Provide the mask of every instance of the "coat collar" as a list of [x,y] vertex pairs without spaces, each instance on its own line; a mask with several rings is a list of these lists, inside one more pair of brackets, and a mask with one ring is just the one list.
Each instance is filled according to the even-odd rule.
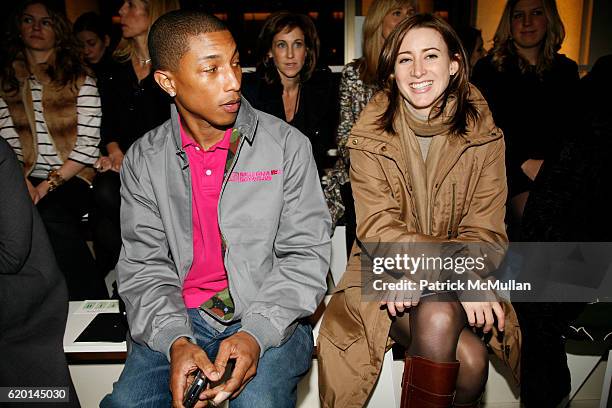
[[[398,137],[378,128],[377,122],[384,112],[389,102],[387,95],[383,92],[378,92],[366,106],[363,111],[351,132],[349,139],[358,138],[362,140],[356,142],[349,140],[349,148],[357,144],[363,145],[367,140],[382,142],[397,149],[401,148]],[[451,143],[465,146],[486,144],[500,138],[503,136],[501,132],[495,125],[492,114],[484,98],[478,89],[474,86],[470,84],[470,99],[475,106],[479,113],[479,120],[469,128],[467,133],[462,136],[463,143]],[[458,139],[457,142],[460,142],[459,138],[454,137],[451,139]]]
[[[240,136],[246,138],[250,144],[252,144],[255,136],[255,132],[258,123],[258,119],[256,111],[244,97],[241,97],[241,103],[237,118],[233,127],[240,132]],[[172,137],[177,150],[177,154],[181,154],[183,151],[179,123],[179,114],[175,104],[171,104],[171,115]],[[234,138],[232,135],[232,143]]]

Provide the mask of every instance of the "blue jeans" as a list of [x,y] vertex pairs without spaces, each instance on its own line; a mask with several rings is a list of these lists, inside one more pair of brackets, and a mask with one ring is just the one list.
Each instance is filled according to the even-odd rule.
[[[256,375],[247,385],[237,398],[230,401],[230,408],[286,408],[295,407],[297,396],[297,384],[310,368],[312,359],[313,343],[312,331],[310,325],[300,323],[291,337],[281,346],[267,350],[259,361]],[[152,350],[146,346],[132,342],[125,366],[119,379],[113,386],[113,391],[102,400],[100,406],[104,408],[153,407],[170,407],[172,399],[169,387],[169,378],[170,366],[164,354]],[[201,317],[197,309],[188,309],[197,342],[213,362],[221,341],[237,332],[241,327],[240,323],[231,324],[223,332],[219,332],[208,325]]]

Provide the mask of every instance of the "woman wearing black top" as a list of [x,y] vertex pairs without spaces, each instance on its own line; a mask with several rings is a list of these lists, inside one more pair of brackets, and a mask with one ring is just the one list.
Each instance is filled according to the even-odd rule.
[[559,139],[567,125],[566,118],[574,116],[572,106],[579,81],[577,64],[558,52],[564,38],[564,30],[554,0],[514,0],[508,2],[495,36],[494,46],[489,55],[476,64],[471,80],[483,93],[493,113],[495,122],[504,132],[506,145],[507,169],[511,213],[514,223],[520,222],[524,206],[536,175],[545,159],[558,153]]
[[[569,202],[555,199],[556,178],[551,176],[551,170],[558,171],[562,150],[570,137],[575,136],[580,111],[576,105],[579,77],[576,63],[559,53],[565,32],[554,0],[509,0],[506,5],[494,39],[494,46],[489,55],[476,64],[472,81],[482,92],[488,102],[496,124],[503,130],[506,144],[507,174],[509,189],[509,237],[515,241],[539,241],[564,240],[545,232],[558,227],[549,224],[539,229],[534,223],[535,214],[560,212],[560,206],[567,206]],[[570,376],[565,353],[565,333],[571,320],[577,316],[582,306],[575,303],[515,303],[523,337],[521,363],[521,402],[527,407],[556,407],[570,391]],[[563,182],[571,189],[573,181],[568,178]]]
[[101,16],[94,12],[87,12],[78,17],[73,26],[73,31],[76,36],[83,45],[83,51],[84,59],[95,74],[99,89],[103,87],[103,82],[109,78],[113,60],[109,48],[110,43],[109,28],[105,23]]
[[170,117],[170,108],[171,99],[157,85],[154,80],[147,45],[148,30],[158,17],[165,13],[178,8],[178,0],[131,0],[125,2],[119,11],[123,35],[122,39],[114,53],[115,60],[108,79],[104,81],[102,93],[104,97],[103,104],[102,137],[101,147],[105,155],[100,158],[95,166],[100,173],[94,185],[95,211],[93,215],[94,247],[99,272],[104,275],[116,265],[121,245],[119,212],[120,204],[120,185],[119,174],[124,154],[134,141],[150,130],[160,125]]
[[319,40],[314,24],[308,16],[286,12],[278,12],[271,15],[265,23],[258,39],[258,52],[259,58],[256,75],[248,74],[243,77],[243,94],[254,107],[284,120],[298,129],[310,139],[319,174],[323,175],[323,169],[332,166],[326,151],[334,146],[334,134],[338,119],[337,91],[333,85],[333,78],[328,67],[316,67],[319,50]]

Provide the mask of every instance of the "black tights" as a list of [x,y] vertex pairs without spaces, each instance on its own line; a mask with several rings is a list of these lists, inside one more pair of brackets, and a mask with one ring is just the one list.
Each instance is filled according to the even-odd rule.
[[458,360],[460,365],[456,389],[455,403],[469,403],[475,401],[481,394],[488,376],[488,359],[486,349],[481,341],[466,325],[467,321],[464,310],[453,294],[440,294],[421,298],[419,305],[396,317],[391,325],[390,336],[397,342],[406,348],[408,355],[419,356],[438,362],[450,362]]

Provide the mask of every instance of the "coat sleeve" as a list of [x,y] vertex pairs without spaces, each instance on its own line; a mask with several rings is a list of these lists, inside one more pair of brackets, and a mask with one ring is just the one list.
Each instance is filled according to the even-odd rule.
[[121,170],[121,231],[123,244],[117,267],[119,292],[126,305],[127,316],[131,335],[134,340],[164,354],[169,358],[169,351],[173,342],[180,337],[186,337],[195,342],[194,336],[182,297],[182,285],[171,257],[165,230],[161,219],[146,162],[142,158],[140,146],[134,145],[125,157]]
[[21,270],[27,259],[31,249],[33,220],[33,205],[24,182],[23,172],[10,146],[0,137],[0,192],[0,238],[0,274],[16,274]]
[[506,180],[505,152],[505,146],[503,138],[487,145],[488,152],[480,174],[466,214],[462,218],[458,227],[458,235],[453,241],[458,242],[475,243],[473,248],[478,248],[478,251],[487,255],[489,266],[485,271],[487,273],[499,266],[504,256],[508,241],[504,219],[505,218],[506,202],[508,191]]
[[242,330],[254,336],[260,345],[261,355],[269,348],[281,345],[292,335],[297,320],[311,315],[320,303],[326,291],[326,280],[331,252],[331,242],[330,237],[331,221],[329,212],[325,203],[309,141],[302,134],[294,135],[289,134],[287,138],[283,162],[284,190],[284,202],[274,245],[275,266],[263,282],[255,299],[249,306],[242,319]]

